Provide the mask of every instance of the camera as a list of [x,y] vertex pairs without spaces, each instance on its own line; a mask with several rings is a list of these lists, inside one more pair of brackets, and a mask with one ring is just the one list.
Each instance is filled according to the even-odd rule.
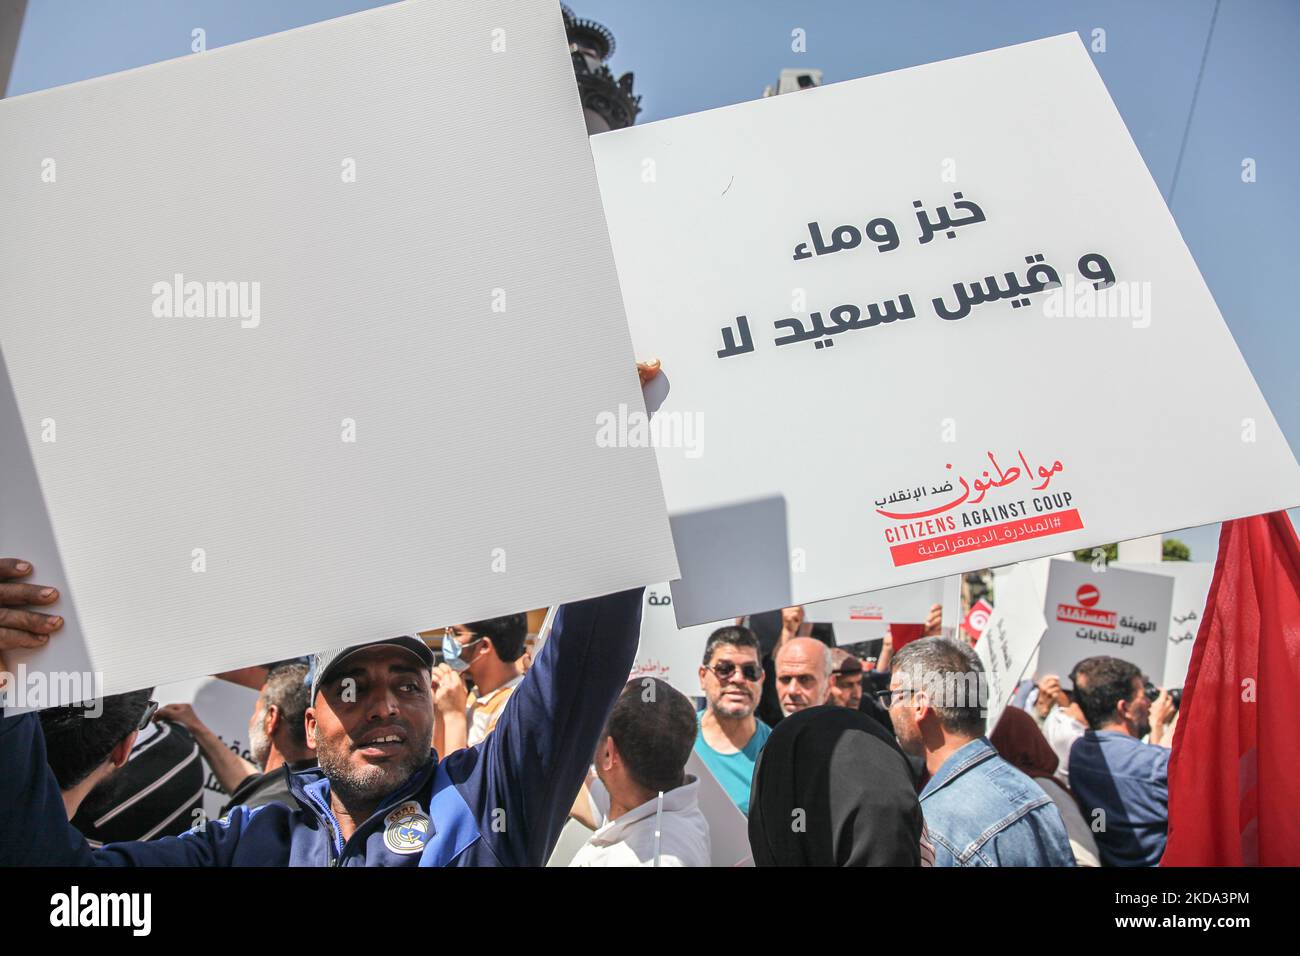
[[[1145,692],[1147,697],[1150,701],[1154,702],[1161,692],[1160,688],[1149,681],[1145,683]],[[1181,704],[1182,688],[1176,688],[1167,690],[1173,706],[1177,712]]]

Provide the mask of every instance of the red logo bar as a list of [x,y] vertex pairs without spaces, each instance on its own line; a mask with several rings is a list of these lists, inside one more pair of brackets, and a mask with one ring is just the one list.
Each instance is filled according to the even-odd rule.
[[883,611],[881,607],[877,606],[851,606],[849,610],[849,621],[883,621]]
[[1059,604],[1057,608],[1057,620],[1062,622],[1092,625],[1113,630],[1116,626],[1117,614],[1115,612],[1063,604]]
[[1082,520],[1077,509],[1036,517],[1028,517],[996,525],[890,546],[892,561],[896,567],[1019,542],[1025,540],[1083,529]]

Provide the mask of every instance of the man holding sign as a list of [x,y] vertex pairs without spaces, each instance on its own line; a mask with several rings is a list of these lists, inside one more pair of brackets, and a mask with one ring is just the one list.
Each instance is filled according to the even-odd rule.
[[[116,843],[94,851],[68,822],[58,785],[46,761],[45,743],[36,714],[0,715],[0,807],[0,865],[389,866],[543,865],[558,836],[612,702],[626,680],[638,642],[641,593],[639,589],[564,606],[556,619],[550,638],[492,734],[483,743],[439,760],[433,751],[432,654],[421,640],[405,636],[317,655],[312,704],[305,715],[309,742],[321,768],[292,775],[293,805],[241,806],[200,830],[152,842]],[[49,626],[38,612],[5,609],[0,624],[6,628],[4,645],[45,640]],[[17,561],[0,561],[0,598],[6,603],[26,600]],[[580,687],[587,706],[572,705]]]
[[[562,606],[546,644],[487,740],[439,761],[433,750],[432,653],[419,638],[399,637],[317,654],[306,722],[309,743],[321,766],[291,777],[294,806],[235,807],[225,818],[182,836],[145,843],[117,843],[93,851],[67,819],[58,785],[46,762],[45,743],[36,714],[0,715],[0,808],[0,865],[389,866],[543,865],[554,846],[613,703],[626,681],[640,637],[641,588]],[[29,562],[0,558],[0,651],[45,645],[63,620],[28,608],[58,601],[57,590],[25,582],[34,570]],[[659,373],[658,363],[638,367],[643,384]]]

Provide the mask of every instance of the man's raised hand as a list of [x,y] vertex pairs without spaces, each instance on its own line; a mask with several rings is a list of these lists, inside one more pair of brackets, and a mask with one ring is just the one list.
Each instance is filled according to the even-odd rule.
[[8,668],[4,660],[4,651],[40,647],[47,643],[50,635],[62,626],[64,618],[29,609],[54,603],[60,596],[55,588],[23,582],[35,571],[30,562],[14,558],[0,558],[0,672],[8,673]]

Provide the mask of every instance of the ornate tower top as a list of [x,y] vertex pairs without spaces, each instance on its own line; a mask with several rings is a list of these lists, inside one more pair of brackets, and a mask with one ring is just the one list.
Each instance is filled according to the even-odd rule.
[[567,5],[562,4],[565,25],[588,130],[590,134],[632,125],[640,111],[640,96],[633,93],[633,74],[629,71],[616,79],[605,62],[615,50],[615,41],[611,32],[603,25],[591,20],[577,17]]

